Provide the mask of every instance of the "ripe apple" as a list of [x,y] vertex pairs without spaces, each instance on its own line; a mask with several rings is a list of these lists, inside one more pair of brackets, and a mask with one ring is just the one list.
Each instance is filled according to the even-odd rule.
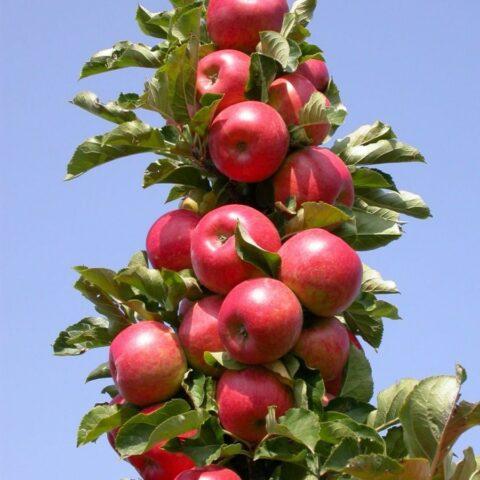
[[276,405],[276,416],[280,417],[294,405],[292,392],[270,371],[262,367],[249,367],[240,371],[228,370],[223,373],[218,383],[216,396],[218,405],[220,422],[224,428],[239,438],[252,443],[258,443],[266,434],[266,425],[265,418],[268,412],[268,406]]
[[225,294],[238,284],[247,279],[264,276],[262,272],[250,264],[241,260],[236,252],[234,233],[239,221],[252,238],[259,246],[268,251],[275,252],[280,248],[281,244],[279,233],[271,221],[260,212],[250,207],[243,205],[229,204],[216,209],[205,215],[195,229],[192,235],[192,245],[191,252],[193,268],[197,277],[202,284],[214,293]]
[[209,375],[217,376],[220,372],[219,369],[208,365],[204,360],[204,352],[209,351],[215,352],[225,350],[219,335],[218,326],[218,318],[221,306],[223,301],[223,297],[212,295],[204,298],[192,304],[188,310],[184,313],[182,322],[179,329],[178,334],[181,344],[184,349],[189,364],[195,368]]
[[207,30],[214,43],[221,49],[230,48],[252,53],[260,40],[259,32],[269,30],[280,31],[282,25],[284,14],[288,12],[288,5],[286,0],[210,0],[207,11]]
[[244,53],[237,50],[226,49],[213,52],[202,58],[198,63],[196,85],[197,92],[200,97],[205,94],[209,93],[216,94],[225,94],[217,108],[216,115],[222,110],[229,106],[247,100],[244,93],[249,75],[250,57]]
[[351,247],[338,237],[322,229],[315,228],[300,232],[288,239],[278,252],[282,260],[279,279],[289,287],[299,298],[303,305],[316,315],[323,317],[329,317],[340,313],[349,307],[359,293],[362,279],[362,264],[358,255]]
[[152,321],[142,321],[128,327],[117,335],[110,346],[110,354],[109,363],[112,377],[120,393],[127,401],[140,406],[147,406],[169,398],[176,393],[180,386],[187,368],[185,357],[177,337],[173,330],[160,322]]
[[197,467],[183,472],[176,477],[175,480],[242,480],[234,471],[224,467],[217,465],[210,465],[203,467]]
[[331,395],[334,397],[338,396],[340,394],[343,384],[343,371],[342,374],[341,374],[334,379],[329,381],[324,381],[325,387],[327,394]]
[[153,225],[148,233],[146,241],[146,248],[149,259],[153,267],[157,269],[164,268],[177,271],[184,269],[191,268],[190,249],[190,242],[191,234],[201,217],[194,212],[183,209],[179,209],[167,213],[159,218]]
[[[195,464],[191,458],[182,453],[174,453],[164,450],[163,447],[167,442],[161,441],[142,455],[137,455],[128,457],[127,461],[133,465],[142,476],[143,480],[172,480],[180,473],[195,466]],[[108,440],[112,448],[116,450],[115,443],[115,439],[119,429],[117,428],[107,433]],[[161,404],[148,407],[140,412],[146,414],[152,413],[159,409],[162,405]],[[190,431],[177,437],[181,440],[194,436],[197,431]],[[124,404],[125,400],[119,395],[112,400],[111,404]]]
[[286,126],[280,115],[270,106],[261,102],[251,101],[246,101],[228,107],[215,117],[212,123],[209,136],[209,149],[212,160],[216,167],[225,175],[233,180],[241,182],[259,182],[269,177],[279,168],[287,153],[289,142],[289,134]]
[[298,206],[307,201],[315,202],[322,201],[333,205],[341,204],[352,208],[355,194],[352,177],[348,169],[342,160],[327,148],[315,147],[308,147],[290,154],[273,178],[274,194],[275,201],[286,203],[289,198],[295,197]]
[[349,354],[350,342],[347,329],[336,317],[330,317],[332,318],[316,319],[313,325],[308,327],[303,330],[297,343],[294,348],[294,353],[298,356],[303,359],[307,367],[319,370],[324,381],[330,381],[341,375],[348,359]]
[[322,92],[327,88],[330,78],[329,72],[327,67],[324,61],[316,59],[310,59],[301,63],[297,69],[296,73],[301,75],[308,79],[315,87],[318,90]]
[[238,361],[247,364],[260,364],[273,362],[281,357],[291,350],[300,336],[303,320],[302,308],[295,294],[280,281],[269,278],[259,278],[245,281],[236,286],[226,297],[220,311],[218,326],[220,336],[226,349],[231,356]]
[[[269,104],[277,110],[287,125],[299,125],[300,112],[303,107],[309,100],[312,94],[316,93],[317,91],[313,84],[305,77],[296,73],[291,73],[278,78],[269,86]],[[315,145],[322,143],[328,135],[330,128],[330,124],[327,122],[318,124],[306,126],[305,131]],[[326,106],[331,104],[325,96]]]

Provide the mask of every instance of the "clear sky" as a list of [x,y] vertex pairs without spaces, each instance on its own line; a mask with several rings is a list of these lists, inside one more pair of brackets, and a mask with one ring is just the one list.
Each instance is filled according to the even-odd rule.
[[[81,415],[100,399],[100,383],[82,384],[87,373],[106,358],[107,350],[92,352],[80,358],[54,358],[49,346],[60,329],[95,312],[71,287],[76,277],[70,266],[79,265],[122,267],[133,252],[142,248],[149,225],[170,207],[164,204],[166,189],[158,186],[142,192],[140,179],[150,157],[130,157],[91,172],[70,183],[62,182],[65,166],[76,145],[89,136],[109,130],[110,125],[67,103],[81,89],[93,90],[107,101],[121,91],[138,91],[149,74],[146,70],[123,70],[77,82],[81,65],[93,53],[124,39],[149,41],[138,30],[134,20],[136,1],[103,0],[60,1],[0,0],[1,44],[0,52],[1,80],[0,140],[2,149],[0,249],[1,306],[0,329],[0,477],[7,479],[118,479],[134,475],[129,466],[118,461],[103,439],[96,445],[75,449],[75,430]],[[421,193],[433,210],[434,218],[424,222],[409,220],[404,238],[386,248],[363,255],[366,262],[397,282],[403,294],[395,298],[404,321],[387,323],[385,338],[378,354],[369,350],[378,391],[404,376],[419,377],[452,372],[458,360],[466,367],[470,378],[464,389],[465,399],[480,400],[479,324],[480,269],[478,216],[480,112],[479,27],[480,1],[406,0],[399,2],[379,0],[340,0],[320,3],[312,28],[314,41],[325,50],[330,69],[339,85],[350,114],[339,136],[376,119],[391,123],[400,138],[420,148],[429,164],[390,167],[400,188]],[[480,452],[480,431],[470,433],[458,447],[474,444]],[[166,1],[144,0],[150,10],[166,9]]]

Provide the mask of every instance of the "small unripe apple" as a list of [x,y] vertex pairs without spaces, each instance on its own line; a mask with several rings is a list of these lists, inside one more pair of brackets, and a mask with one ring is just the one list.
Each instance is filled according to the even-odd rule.
[[224,298],[215,295],[206,297],[194,303],[187,309],[183,315],[183,319],[178,331],[178,335],[188,361],[191,366],[209,375],[217,376],[221,370],[207,364],[204,359],[204,353],[208,351],[213,352],[223,351],[224,347],[218,331],[218,319],[221,306]]
[[160,322],[152,321],[142,321],[128,327],[117,335],[110,346],[109,364],[112,377],[120,393],[127,401],[140,406],[145,406],[160,402],[169,398],[176,393],[180,386],[187,368],[185,357],[177,337],[173,330]]
[[153,267],[158,269],[165,268],[176,271],[191,268],[190,248],[191,234],[201,217],[192,211],[182,209],[169,212],[158,219],[153,225],[148,233],[146,241],[146,248],[149,259]]
[[260,364],[273,362],[287,353],[292,349],[299,337],[302,327],[303,317],[302,308],[295,294],[280,281],[269,278],[260,278],[243,282],[236,286],[226,297],[220,311],[218,327],[220,336],[226,349],[233,358],[240,362],[247,364]]
[[[285,75],[276,79],[269,87],[269,104],[277,110],[287,125],[287,126],[298,125],[300,121],[300,111],[309,100],[312,95],[318,92],[313,84],[303,76],[296,73]],[[325,122],[313,125],[305,126],[305,130],[314,145],[322,143],[328,135],[331,127],[329,123]],[[325,103],[327,107],[331,104],[325,96]]]
[[197,467],[183,472],[176,477],[175,480],[242,480],[234,471],[224,467],[217,465],[210,465],[203,467]]
[[297,69],[296,73],[300,74],[306,78],[314,85],[316,89],[322,92],[327,88],[330,78],[329,72],[327,67],[324,61],[317,59],[310,59],[301,63]]
[[236,251],[234,234],[239,222],[259,246],[268,251],[275,252],[281,247],[281,241],[277,229],[267,217],[258,211],[245,205],[229,204],[213,210],[204,216],[195,229],[192,235],[192,263],[194,271],[201,284],[216,293],[225,294],[244,280],[265,276],[262,272],[252,265],[240,259]]
[[279,279],[289,287],[297,296],[305,307],[318,316],[323,317],[329,317],[341,313],[351,305],[360,292],[363,271],[362,264],[358,255],[348,244],[338,237],[323,229],[314,228],[300,232],[288,239],[278,252],[282,260]]
[[249,367],[240,371],[227,370],[222,375],[217,386],[217,398],[219,419],[223,427],[234,435],[243,440],[253,443],[258,443],[266,434],[266,424],[265,420],[269,406],[276,406],[276,417],[282,416],[294,405],[292,391],[285,385],[270,371],[262,367]]
[[225,94],[217,108],[215,113],[217,114],[222,110],[229,106],[246,100],[245,93],[246,86],[249,75],[250,57],[244,53],[237,50],[226,49],[213,52],[201,59],[198,64],[197,73],[196,86],[197,92],[200,97],[208,93],[213,94]]
[[267,30],[280,31],[282,25],[284,14],[288,12],[288,5],[286,0],[209,0],[207,12],[207,30],[214,43],[221,49],[230,48],[252,53],[260,40],[259,33]]
[[286,203],[289,198],[295,198],[299,208],[304,202],[325,202],[333,205],[340,204],[350,207],[353,205],[355,195],[352,177],[348,169],[342,160],[329,149],[320,147],[308,147],[290,154],[273,178],[274,194],[275,201]]
[[319,370],[324,381],[331,381],[341,375],[348,359],[349,354],[350,342],[347,330],[343,324],[335,317],[319,319],[312,325],[303,330],[297,343],[294,349],[294,353],[299,357],[303,359],[307,367]]
[[289,134],[285,123],[275,109],[264,103],[253,101],[247,101],[230,106],[217,115],[212,123],[209,136],[209,150],[213,162],[220,172],[233,180],[241,182],[259,182],[271,176],[279,168],[287,153],[289,142]]

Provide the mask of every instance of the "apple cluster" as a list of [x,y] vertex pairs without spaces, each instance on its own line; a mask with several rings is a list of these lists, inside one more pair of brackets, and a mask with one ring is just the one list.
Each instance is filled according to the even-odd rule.
[[[183,208],[166,213],[154,223],[147,235],[146,248],[151,265],[157,269],[181,270],[192,269],[204,291],[204,297],[196,301],[183,300],[179,308],[181,323],[177,330],[159,321],[142,321],[131,325],[118,334],[111,344],[109,365],[111,374],[119,393],[113,404],[128,402],[142,408],[145,415],[154,412],[178,392],[188,367],[218,379],[216,397],[219,419],[223,428],[235,437],[251,444],[259,443],[266,434],[265,420],[269,406],[275,406],[278,418],[294,406],[293,392],[268,366],[292,352],[310,369],[319,370],[328,389],[323,401],[326,405],[340,390],[351,343],[361,348],[356,338],[336,316],[348,308],[359,294],[362,277],[362,264],[356,251],[329,230],[314,228],[281,238],[276,226],[265,214],[251,206],[233,203],[215,208],[203,215]],[[260,30],[279,31],[288,6],[285,0],[242,1],[238,0],[210,0],[207,12],[207,30],[218,49],[199,60],[196,87],[198,98],[210,93],[223,95],[208,131],[208,148],[211,161],[220,172],[234,182],[258,183],[272,177],[275,202],[320,202],[351,207],[354,201],[352,176],[343,161],[329,149],[318,146],[327,138],[331,127],[327,121],[305,127],[313,146],[291,151],[289,127],[298,125],[300,112],[313,93],[325,91],[330,75],[323,60],[310,59],[302,63],[295,72],[280,76],[269,86],[268,103],[248,100],[245,96],[251,53],[258,43]],[[144,454],[128,458],[146,480],[239,479],[233,471],[215,466],[198,469],[187,455],[163,450],[164,442],[160,442]],[[238,255],[235,234],[238,227],[261,250],[278,254],[282,263],[275,279]],[[223,352],[243,367],[235,370],[226,369],[208,359],[209,352]],[[179,437],[179,442],[196,434],[194,430]],[[116,431],[110,431],[109,440],[114,448]]]

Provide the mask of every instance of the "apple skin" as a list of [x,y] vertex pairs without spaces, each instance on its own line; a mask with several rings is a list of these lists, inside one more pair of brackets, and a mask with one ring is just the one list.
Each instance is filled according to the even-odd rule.
[[303,321],[303,313],[300,303],[293,292],[280,281],[269,278],[260,278],[245,281],[236,286],[226,297],[220,311],[218,326],[219,334],[228,353],[235,359],[240,362],[251,365],[269,363],[277,360],[287,353],[293,348],[301,333]]
[[326,89],[330,80],[329,72],[327,66],[324,61],[317,59],[310,59],[301,63],[297,69],[295,73],[299,74],[303,76],[309,80],[315,87],[318,91],[324,92]]
[[208,144],[211,158],[218,170],[231,179],[240,182],[259,182],[271,176],[279,168],[287,153],[289,144],[289,133],[285,124],[278,112],[270,106],[262,102],[246,101],[228,107],[216,116],[211,125]]
[[288,156],[273,178],[274,194],[275,201],[279,201],[286,204],[289,197],[295,197],[299,208],[304,202],[325,202],[332,205],[341,204],[349,207],[353,206],[355,195],[352,177],[348,169],[342,160],[327,148],[317,147],[308,147],[295,152]]
[[268,412],[268,406],[276,405],[276,416],[280,417],[294,405],[292,391],[285,385],[270,371],[262,367],[249,367],[240,371],[228,370],[223,373],[217,385],[217,399],[220,422],[225,429],[242,440],[253,443],[258,443],[266,434],[265,418]]
[[[300,109],[308,102],[312,94],[316,93],[317,91],[313,84],[305,77],[296,73],[291,73],[278,78],[269,86],[269,104],[277,110],[287,125],[287,126],[299,124]],[[328,135],[331,125],[327,122],[316,125],[312,125],[305,127],[305,131],[315,145],[322,143]],[[326,106],[330,105],[329,100],[325,97]]]
[[203,467],[197,467],[183,472],[178,475],[174,480],[242,480],[234,471],[224,467],[217,465],[210,465]]
[[182,322],[178,331],[179,340],[183,348],[188,361],[190,365],[208,375],[217,376],[221,373],[221,369],[210,366],[204,361],[204,352],[209,351],[216,352],[225,350],[219,334],[218,325],[218,317],[223,301],[223,297],[215,295],[204,298],[192,304],[188,310],[184,313]]
[[197,70],[196,89],[199,97],[207,93],[214,94],[225,94],[217,108],[215,113],[217,114],[222,110],[231,105],[247,100],[244,92],[249,76],[250,57],[244,53],[237,50],[226,49],[213,52],[204,57],[199,61]]
[[297,343],[294,348],[294,353],[304,361],[307,367],[319,370],[324,381],[330,381],[341,376],[349,356],[350,342],[347,329],[336,317],[317,319],[313,325],[308,327],[303,330]]
[[147,406],[167,399],[174,395],[180,386],[187,368],[186,360],[178,339],[173,330],[160,322],[152,321],[142,321],[128,327],[117,335],[110,346],[109,364],[113,379],[120,393],[128,402],[141,406]]
[[[173,480],[178,474],[195,466],[195,464],[191,458],[182,453],[175,453],[164,450],[163,447],[167,442],[161,441],[142,455],[136,455],[128,457],[127,461],[135,467],[144,480]],[[119,428],[117,428],[107,433],[108,441],[114,450],[116,450],[115,441]],[[152,413],[161,408],[162,404],[148,407],[140,412],[146,414]],[[178,436],[180,441],[193,436],[198,432],[194,430]],[[125,403],[125,399],[118,394],[112,401],[111,404],[117,404],[121,405]]]
[[262,272],[250,264],[241,260],[236,253],[234,232],[239,221],[257,244],[264,249],[275,253],[282,246],[279,234],[272,222],[265,215],[254,209],[244,205],[230,204],[218,208],[205,215],[195,229],[192,235],[192,247],[191,252],[193,269],[200,282],[211,291],[221,294],[226,294],[233,288],[244,280],[265,276]]
[[183,209],[179,209],[167,213],[159,218],[150,229],[147,235],[146,244],[147,253],[151,264],[155,269],[165,268],[176,271],[191,268],[190,249],[190,242],[191,234],[201,217],[197,214],[191,211]]
[[282,260],[279,277],[297,296],[303,305],[317,316],[324,317],[330,317],[342,312],[350,306],[360,292],[362,277],[362,264],[358,255],[348,244],[338,237],[323,229],[313,228],[296,234],[287,240],[278,252]]
[[269,30],[280,31],[284,14],[288,12],[288,5],[286,0],[210,0],[206,14],[207,30],[214,43],[221,49],[234,49],[249,52],[253,51],[260,40],[259,32]]

